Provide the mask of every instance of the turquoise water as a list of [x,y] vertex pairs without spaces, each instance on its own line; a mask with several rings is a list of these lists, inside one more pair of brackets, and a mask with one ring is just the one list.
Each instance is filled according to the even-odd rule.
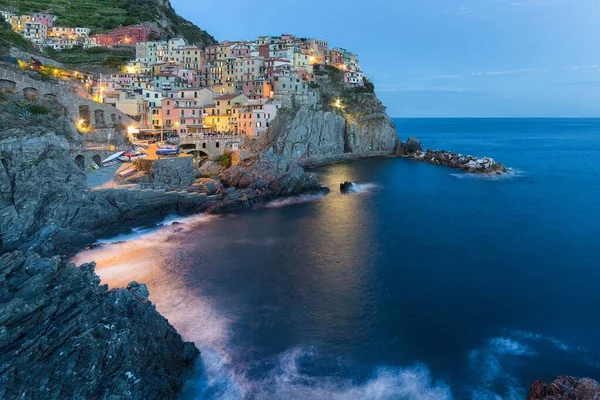
[[[150,283],[151,298],[187,340],[194,340],[203,352],[203,363],[183,394],[183,398],[420,399],[524,399],[529,382],[537,378],[552,379],[561,374],[600,378],[600,258],[598,242],[600,235],[600,120],[566,119],[514,120],[396,119],[400,137],[419,136],[424,146],[495,158],[515,170],[513,174],[499,178],[486,178],[398,158],[379,158],[329,166],[316,170],[323,182],[334,189],[329,196],[286,200],[255,210],[222,217],[195,217],[173,226],[80,254],[77,261],[97,259],[99,275],[111,285],[122,285],[133,279]],[[345,179],[361,184],[358,194],[343,196],[335,189]]]

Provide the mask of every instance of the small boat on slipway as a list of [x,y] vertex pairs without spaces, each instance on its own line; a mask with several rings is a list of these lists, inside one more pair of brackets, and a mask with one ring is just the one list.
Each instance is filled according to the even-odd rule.
[[161,146],[156,150],[156,154],[159,156],[174,156],[179,155],[180,151],[180,147],[178,146]]
[[120,162],[119,157],[120,157],[125,153],[124,151],[120,151],[113,154],[102,161],[102,166],[105,167],[109,166],[114,165]]
[[130,162],[137,159],[144,158],[147,156],[146,152],[141,149],[133,149],[135,150],[130,150],[125,152],[120,156],[117,158],[122,162]]

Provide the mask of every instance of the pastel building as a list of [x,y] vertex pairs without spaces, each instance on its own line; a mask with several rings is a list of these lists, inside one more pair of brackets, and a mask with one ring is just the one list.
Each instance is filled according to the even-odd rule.
[[344,82],[347,86],[354,87],[360,87],[364,86],[364,84],[363,73],[359,71],[346,71],[344,74]]
[[203,120],[204,109],[202,106],[197,100],[191,99],[165,98],[162,101],[161,118],[164,128],[173,130],[174,133],[183,134],[188,133],[189,127],[201,127]]
[[47,27],[41,23],[33,21],[25,22],[24,28],[22,34],[24,38],[39,46],[40,45],[46,42],[47,32]]
[[239,107],[248,101],[248,98],[242,94],[228,94],[215,98],[215,104],[205,108],[204,121],[203,123],[205,128],[211,129],[214,131],[224,133],[233,133],[237,132],[237,111]]
[[268,129],[270,123],[275,117],[281,105],[279,103],[267,102],[263,100],[248,100],[237,112],[237,133],[251,137],[258,137]]
[[123,26],[115,29],[105,34],[100,34],[93,37],[97,45],[106,47],[118,45],[133,46],[137,45],[137,43],[146,42],[161,36],[161,31],[153,26],[145,25],[130,25],[128,26]]
[[47,13],[34,13],[30,15],[33,17],[35,21],[40,23],[48,28],[51,28],[54,24],[56,22],[57,18],[55,15]]

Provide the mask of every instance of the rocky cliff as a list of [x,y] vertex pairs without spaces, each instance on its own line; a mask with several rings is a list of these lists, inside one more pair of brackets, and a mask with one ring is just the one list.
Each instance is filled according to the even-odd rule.
[[185,371],[189,370],[198,353],[193,343],[185,343],[166,319],[159,315],[147,298],[148,292],[145,286],[132,282],[127,289],[108,290],[94,273],[94,264],[84,265],[78,268],[57,258],[43,258],[34,253],[25,254],[18,251],[0,256],[0,398],[7,399],[175,399],[177,391],[183,386]]
[[292,101],[291,106],[281,109],[268,131],[268,141],[276,153],[292,158],[298,159],[305,164],[317,164],[346,159],[376,155],[391,154],[398,148],[399,140],[395,127],[373,90],[372,85],[367,81],[367,87],[360,89],[347,88],[344,84],[342,72],[332,67],[324,67],[316,71],[317,84],[311,88],[310,101],[299,103]]

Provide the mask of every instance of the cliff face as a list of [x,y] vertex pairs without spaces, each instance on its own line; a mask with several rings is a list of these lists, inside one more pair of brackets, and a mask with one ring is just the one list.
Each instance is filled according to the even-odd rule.
[[148,294],[145,286],[132,283],[127,289],[109,290],[94,273],[94,264],[83,265],[79,268],[55,258],[42,258],[34,253],[12,252],[0,257],[0,398],[17,399],[111,398],[142,399],[175,399],[177,391],[183,386],[185,373],[191,366],[198,352],[192,343],[185,343],[164,317],[160,316],[147,298]]
[[280,109],[268,132],[268,142],[277,153],[288,157],[300,159],[306,164],[327,162],[373,155],[391,154],[398,148],[399,140],[395,127],[375,93],[368,89],[355,90],[344,87],[343,76],[339,71],[328,67],[317,76],[318,87],[312,89],[316,102]]

